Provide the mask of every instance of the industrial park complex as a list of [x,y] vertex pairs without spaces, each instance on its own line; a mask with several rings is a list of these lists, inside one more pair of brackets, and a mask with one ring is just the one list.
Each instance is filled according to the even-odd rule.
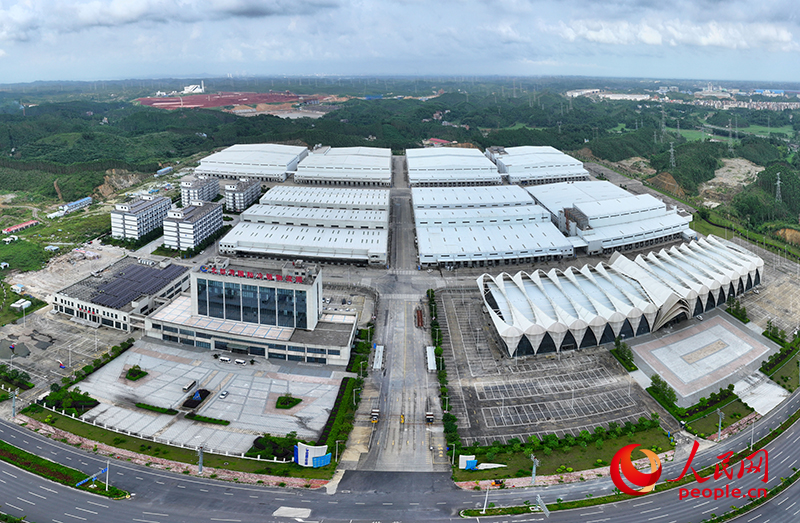
[[[491,147],[485,154],[476,149],[441,147],[406,150],[405,155],[418,269],[441,268],[528,266],[587,255],[614,254],[609,262],[576,269],[489,274],[477,278],[487,311],[509,355],[538,354],[607,343],[622,335],[633,338],[679,319],[694,317],[759,284],[764,263],[744,250],[712,237],[629,259],[618,253],[696,238],[687,216],[649,194],[635,195],[606,181],[592,181],[580,162],[550,147]],[[141,326],[157,338],[209,349],[232,349],[276,359],[345,364],[357,320],[349,314],[334,317],[322,311],[323,272],[317,264],[348,264],[387,267],[390,259],[392,155],[389,149],[361,147],[343,148],[250,144],[233,146],[202,159],[192,175],[181,180],[182,208],[170,209],[170,200],[149,195],[118,206],[112,213],[112,236],[137,239],[163,226],[165,247],[182,251],[194,249],[223,227],[221,193],[227,210],[239,213],[239,222],[218,241],[220,257],[194,270],[178,284],[169,279],[140,296],[131,296],[139,287],[132,285],[109,309],[104,285],[91,279],[64,289],[56,298],[57,310],[91,324],[127,330]],[[103,278],[124,281],[126,272],[110,267]],[[321,339],[300,333],[327,331]],[[148,268],[153,278],[167,269]],[[174,297],[176,289],[192,294]],[[168,294],[173,300],[156,306]],[[296,184],[283,184],[290,176]]]

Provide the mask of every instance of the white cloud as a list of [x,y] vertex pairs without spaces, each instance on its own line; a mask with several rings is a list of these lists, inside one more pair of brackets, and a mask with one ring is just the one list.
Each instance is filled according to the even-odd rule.
[[0,50],[0,58],[6,57],[7,53],[5,50],[1,49]]
[[717,47],[731,49],[758,49],[792,51],[800,49],[790,30],[782,24],[769,23],[711,22],[699,24],[679,19],[659,21],[644,20],[637,22],[631,22],[624,20],[595,20],[580,19],[567,22],[561,22],[554,31],[565,39],[571,42],[584,41],[601,44],[618,45],[636,45],[641,44],[658,46],[666,44],[672,46]]

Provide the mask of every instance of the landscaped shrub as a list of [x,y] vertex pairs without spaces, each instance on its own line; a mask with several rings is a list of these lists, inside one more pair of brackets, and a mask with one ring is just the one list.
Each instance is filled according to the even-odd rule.
[[140,368],[139,365],[135,365],[129,369],[126,374],[126,378],[132,381],[136,381],[142,378],[148,374],[148,373]]
[[230,424],[230,421],[198,415],[193,413],[185,414],[185,418],[195,421],[226,426]]
[[159,407],[143,403],[135,403],[136,407],[144,409],[163,414],[174,415],[178,413],[178,411],[170,408]]
[[276,404],[276,408],[281,409],[291,409],[302,401],[302,399],[293,397],[290,394],[285,396],[280,396],[277,400]]
[[[200,405],[210,394],[210,391],[203,389],[199,389],[188,398],[188,399],[183,402],[183,407],[189,409],[193,409]],[[198,396],[199,394],[199,399],[194,399]]]

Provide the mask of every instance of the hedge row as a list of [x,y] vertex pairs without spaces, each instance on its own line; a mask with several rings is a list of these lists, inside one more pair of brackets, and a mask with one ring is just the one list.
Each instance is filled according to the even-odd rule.
[[760,369],[764,374],[771,375],[788,360],[796,354],[800,348],[800,338],[795,338],[791,343],[783,343],[769,335],[765,330],[764,335],[782,345],[781,349],[777,353],[773,354],[766,360],[762,362]]
[[185,414],[186,419],[212,424],[221,425],[225,426],[230,425],[230,421],[213,418],[200,415],[192,413]]
[[[28,471],[63,485],[72,487],[89,476],[77,470],[58,464],[15,447],[0,440],[0,459]],[[107,491],[103,488],[89,488],[90,483],[88,482],[77,489],[113,498],[125,497],[128,493],[112,486]]]
[[323,429],[317,442],[317,445],[323,445],[335,442],[342,427],[342,418],[347,410],[347,405],[342,406],[342,403],[348,401],[350,395],[354,389],[354,379],[346,376],[342,381],[336,398],[328,419]]
[[164,414],[173,415],[178,414],[178,411],[174,409],[155,406],[143,403],[135,403],[136,407],[155,412]]

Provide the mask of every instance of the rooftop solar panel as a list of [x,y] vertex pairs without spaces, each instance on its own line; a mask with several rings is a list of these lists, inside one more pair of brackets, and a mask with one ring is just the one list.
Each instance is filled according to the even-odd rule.
[[179,276],[188,270],[187,266],[171,265],[163,269],[136,264],[137,265],[129,265],[118,271],[113,280],[98,286],[97,291],[89,300],[93,303],[111,308],[118,309],[133,301],[143,295],[151,295],[158,292]]

